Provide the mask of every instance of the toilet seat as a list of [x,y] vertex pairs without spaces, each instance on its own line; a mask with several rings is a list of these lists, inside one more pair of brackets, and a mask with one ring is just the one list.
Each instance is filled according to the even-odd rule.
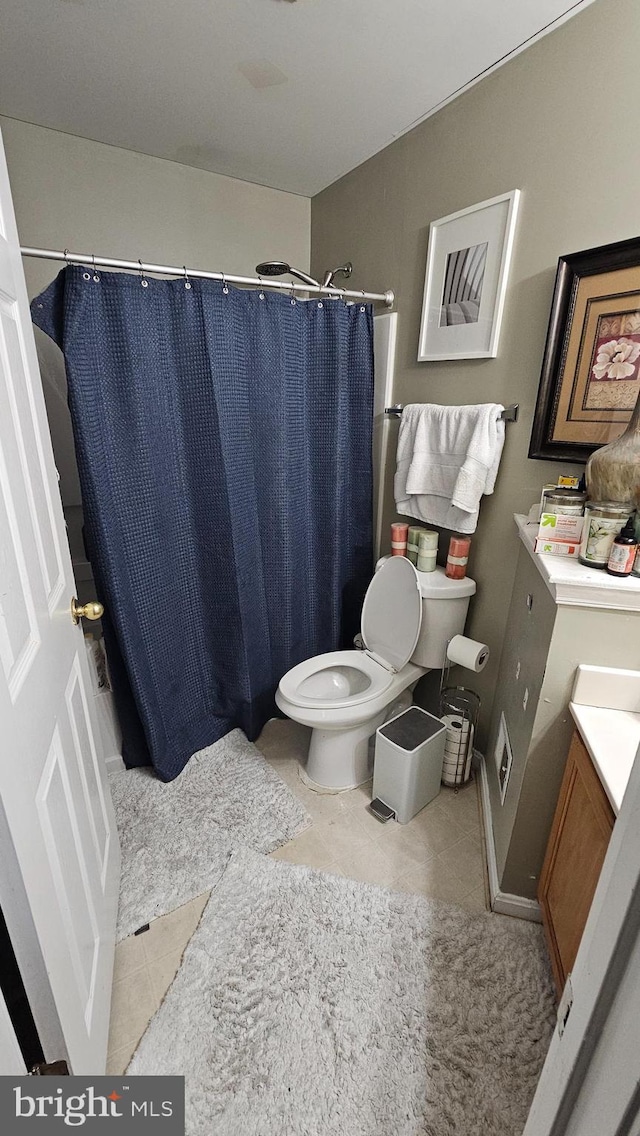
[[[383,692],[391,684],[393,672],[365,652],[356,650],[341,650],[318,655],[300,663],[285,674],[279,684],[280,693],[294,705],[315,709],[338,709],[367,702]],[[355,688],[351,694],[342,694],[340,688],[348,683]],[[319,679],[314,693],[314,679]],[[336,695],[331,697],[331,685]],[[324,686],[325,693],[317,693]],[[353,672],[352,676],[345,672]]]
[[367,589],[362,610],[361,625],[362,636],[366,647],[372,656],[396,672],[400,671],[412,657],[417,644],[422,622],[422,593],[417,570],[405,556],[389,558],[375,574]]
[[368,587],[363,606],[361,626],[366,651],[342,650],[322,654],[301,662],[285,674],[279,683],[279,693],[293,705],[303,708],[323,710],[341,709],[369,702],[385,691],[391,684],[394,675],[401,671],[413,654],[420,631],[422,615],[422,600],[418,576],[415,567],[405,558],[391,558],[375,575]]

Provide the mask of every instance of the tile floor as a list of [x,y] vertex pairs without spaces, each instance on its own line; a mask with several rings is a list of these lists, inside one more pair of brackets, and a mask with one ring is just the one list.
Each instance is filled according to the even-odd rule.
[[[479,911],[486,908],[486,870],[477,788],[473,781],[457,793],[443,787],[438,797],[407,825],[382,824],[368,812],[370,784],[339,795],[319,795],[304,785],[297,773],[307,754],[309,730],[291,721],[271,720],[256,744],[313,817],[312,826],[272,854],[274,858],[342,874],[360,880],[425,895]],[[123,1072],[148,1022],[158,1008],[180,964],[181,956],[196,928],[208,897],[207,893],[152,923],[149,931],[118,943],[116,951],[107,1072],[117,1074]]]

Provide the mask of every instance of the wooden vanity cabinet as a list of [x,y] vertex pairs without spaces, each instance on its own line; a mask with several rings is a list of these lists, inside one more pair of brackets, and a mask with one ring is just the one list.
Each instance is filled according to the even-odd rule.
[[538,888],[538,897],[542,910],[544,927],[559,996],[573,966],[595,891],[615,820],[615,815],[586,748],[579,734],[574,731]]

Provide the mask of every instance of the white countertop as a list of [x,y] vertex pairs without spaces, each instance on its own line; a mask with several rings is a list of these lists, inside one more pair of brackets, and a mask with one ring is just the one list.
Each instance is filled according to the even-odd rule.
[[618,815],[632,768],[640,747],[640,671],[585,665],[577,667],[570,710],[585,744],[614,811]]
[[617,817],[640,743],[640,713],[579,705],[571,701],[570,710],[589,753],[616,816]]
[[606,571],[587,567],[576,558],[562,557],[534,553],[534,544],[538,529],[538,522],[531,522],[526,515],[514,514],[520,538],[530,554],[556,603],[566,605],[595,607],[615,610],[640,611],[640,577],[633,576],[622,579],[609,575]]

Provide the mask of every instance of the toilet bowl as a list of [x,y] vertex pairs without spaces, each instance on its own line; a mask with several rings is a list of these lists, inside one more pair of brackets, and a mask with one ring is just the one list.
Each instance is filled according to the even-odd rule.
[[318,655],[293,667],[282,677],[276,693],[276,704],[287,717],[313,728],[304,780],[324,792],[339,792],[356,787],[371,777],[369,740],[402,693],[413,688],[425,671],[442,666],[448,640],[463,631],[470,597],[476,590],[473,579],[449,580],[440,567],[433,573],[419,573],[406,557],[392,557],[381,560],[364,599],[361,627],[365,650],[342,650]]

